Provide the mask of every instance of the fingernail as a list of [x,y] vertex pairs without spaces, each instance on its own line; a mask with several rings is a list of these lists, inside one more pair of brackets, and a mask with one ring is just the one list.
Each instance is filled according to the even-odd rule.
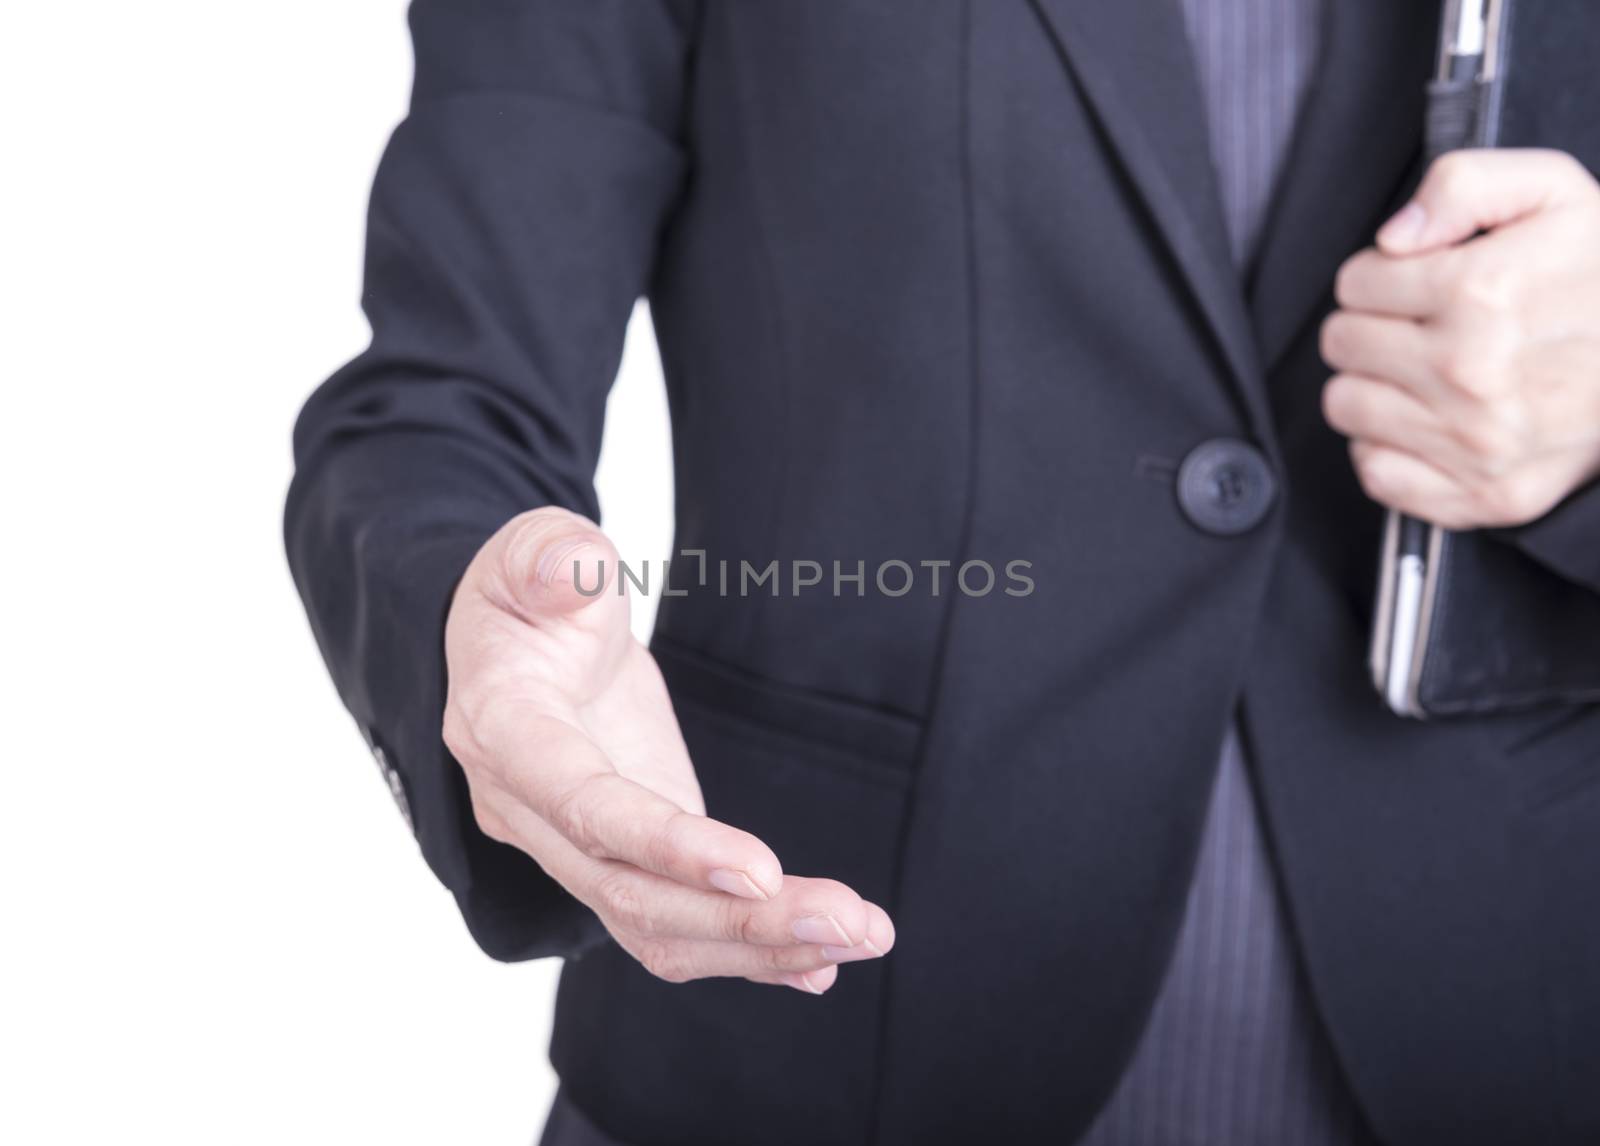
[[853,947],[822,946],[821,953],[823,958],[835,963],[840,963],[858,961],[881,957],[884,953],[869,941],[865,941],[861,944]]
[[1404,246],[1410,245],[1420,238],[1427,221],[1426,211],[1418,202],[1412,201],[1395,214],[1380,230],[1377,237],[1380,242],[1387,245]]
[[817,915],[796,920],[792,925],[792,933],[799,942],[848,947],[852,946],[850,937],[835,918],[830,915]]
[[573,538],[552,546],[542,554],[536,567],[536,576],[540,583],[548,586],[555,583],[561,570],[570,558],[589,544],[586,538]]
[[709,873],[708,882],[720,891],[743,898],[759,900],[766,900],[771,897],[765,892],[743,871],[730,869],[715,869]]

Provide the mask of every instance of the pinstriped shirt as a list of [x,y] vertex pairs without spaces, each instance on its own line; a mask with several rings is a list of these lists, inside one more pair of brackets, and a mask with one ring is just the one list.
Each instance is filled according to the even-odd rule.
[[[1288,932],[1240,738],[1232,728],[1222,751],[1197,867],[1172,962],[1135,1057],[1082,1146],[1357,1146],[1371,1141],[1318,1021]],[[1243,273],[1252,258],[1319,55],[1323,12],[1321,0],[1182,0],[1208,117],[1214,161],[1235,262]]]

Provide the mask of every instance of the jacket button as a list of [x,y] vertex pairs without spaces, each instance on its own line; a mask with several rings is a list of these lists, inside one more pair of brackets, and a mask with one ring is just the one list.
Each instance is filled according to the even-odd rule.
[[371,750],[382,777],[406,824],[415,831],[414,822],[402,779],[399,773],[390,763],[386,753],[382,747],[374,745]]
[[1269,513],[1276,496],[1276,482],[1268,462],[1258,449],[1243,441],[1219,438],[1204,442],[1191,451],[1181,464],[1177,480],[1177,495],[1182,512],[1194,526],[1210,534],[1229,536],[1245,533],[1259,525]]

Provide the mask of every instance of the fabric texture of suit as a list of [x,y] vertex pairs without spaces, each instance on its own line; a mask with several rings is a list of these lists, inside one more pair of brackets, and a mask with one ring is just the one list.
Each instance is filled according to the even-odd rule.
[[[1240,296],[1179,6],[1166,0],[850,0],[792,5],[654,0],[416,0],[412,13],[418,60],[413,110],[386,152],[372,201],[366,298],[374,345],[313,397],[299,424],[286,530],[294,574],[343,699],[398,775],[423,851],[487,952],[504,959],[566,954],[552,1054],[570,1099],[600,1128],[627,1143],[814,1142],[1070,1142],[1104,1104],[1132,1055],[1179,930],[1225,726],[1240,709],[1265,821],[1313,992],[1343,1069],[1382,1140],[1399,1144],[1586,1143],[1600,1136],[1600,778],[1600,714],[1594,707],[1418,726],[1384,712],[1363,671],[1380,511],[1360,494],[1339,439],[1321,422],[1316,334],[1334,271],[1414,183],[1436,5],[1336,0],[1324,67]],[[639,970],[532,862],[475,831],[460,774],[441,744],[442,623],[453,586],[479,545],[510,516],[539,503],[597,513],[591,482],[604,408],[632,301],[650,297],[674,409],[679,547],[734,561],[1030,560],[1031,596],[689,596],[663,600],[654,642],[712,813],[766,838],[791,871],[840,877],[891,911],[900,942],[887,961],[851,967],[822,1000],[725,980],[669,987]],[[1277,476],[1278,499],[1257,529],[1227,538],[1197,530],[1175,496],[1175,473],[1192,448],[1217,438],[1253,441]],[[1600,495],[1591,489],[1504,540],[1600,593]]]

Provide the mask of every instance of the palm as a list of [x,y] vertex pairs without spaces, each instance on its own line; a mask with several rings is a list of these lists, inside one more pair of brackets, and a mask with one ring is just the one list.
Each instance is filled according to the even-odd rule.
[[687,811],[704,814],[703,800],[666,688],[652,655],[629,631],[629,599],[609,588],[578,612],[529,621],[482,598],[480,606],[493,614],[480,629],[491,648],[484,649],[512,703],[529,705],[580,730],[611,762],[619,774],[671,800]]

